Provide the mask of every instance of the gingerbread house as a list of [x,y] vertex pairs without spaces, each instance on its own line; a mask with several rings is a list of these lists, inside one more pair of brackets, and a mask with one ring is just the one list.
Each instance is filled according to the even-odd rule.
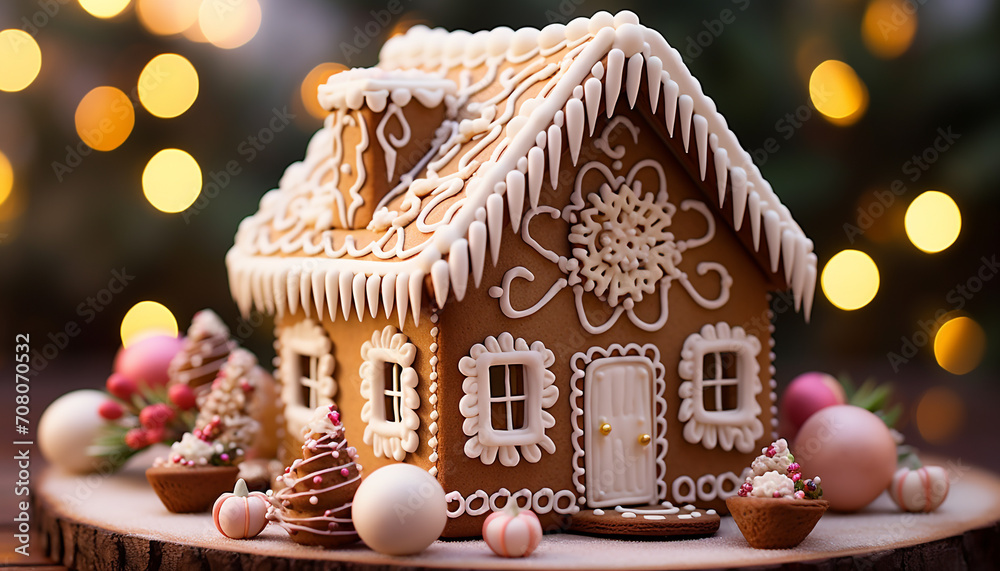
[[449,495],[447,536],[478,536],[485,514],[513,498],[553,525],[582,512],[614,507],[690,503],[719,510],[741,483],[741,470],[771,438],[776,416],[770,292],[790,290],[808,320],[818,265],[814,248],[672,47],[629,12],[601,14],[539,29],[498,29],[474,33],[417,27],[385,43],[377,67],[341,72],[320,88],[319,99],[331,113],[309,144],[304,161],[290,165],[277,188],[264,195],[258,212],[242,222],[227,260],[232,293],[243,313],[256,309],[275,315],[277,374],[283,384],[287,431],[294,439],[313,407],[335,401],[366,472],[391,462],[411,462],[435,475]]

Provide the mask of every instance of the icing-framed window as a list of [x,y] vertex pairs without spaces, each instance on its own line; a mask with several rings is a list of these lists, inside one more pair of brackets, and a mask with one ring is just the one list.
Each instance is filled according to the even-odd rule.
[[361,381],[360,392],[365,401],[361,413],[362,421],[366,423],[363,439],[365,443],[372,446],[375,456],[404,461],[406,454],[416,451],[419,442],[417,431],[420,421],[416,411],[420,405],[420,399],[416,389],[418,377],[412,366],[416,355],[416,347],[392,325],[373,332],[371,339],[364,342],[361,348],[362,365],[359,370]]
[[463,431],[469,437],[464,448],[465,454],[471,458],[479,458],[484,464],[491,465],[498,459],[504,466],[516,466],[522,457],[531,464],[540,460],[542,449],[550,454],[555,452],[555,445],[545,431],[555,424],[555,419],[547,410],[557,401],[559,392],[554,375],[549,369],[555,361],[554,354],[539,341],[530,344],[505,332],[497,337],[489,336],[483,343],[474,345],[467,356],[459,361],[459,370],[466,377],[463,386],[464,395],[459,402],[460,413],[464,416]]
[[312,415],[313,410],[318,407],[332,404],[337,391],[337,384],[333,377],[335,363],[332,353],[332,343],[321,325],[310,319],[306,319],[280,329],[277,336],[279,343],[279,375],[282,385],[282,398],[284,402],[286,423],[292,433],[297,434]]
[[763,434],[763,425],[760,419],[761,411],[757,398],[762,389],[757,358],[761,350],[761,343],[757,337],[727,323],[721,322],[714,325],[708,323],[697,333],[689,335],[683,345],[678,371],[680,377],[686,381],[679,386],[679,395],[682,400],[678,413],[678,419],[684,423],[684,439],[691,443],[700,443],[709,450],[718,446],[727,451],[734,449],[746,453],[755,451],[757,441]]

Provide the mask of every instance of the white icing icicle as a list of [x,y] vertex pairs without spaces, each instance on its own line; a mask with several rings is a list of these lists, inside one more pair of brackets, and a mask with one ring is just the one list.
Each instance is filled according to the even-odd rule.
[[404,329],[405,322],[407,314],[409,299],[408,291],[410,277],[406,272],[398,275],[395,281],[395,294],[399,326],[400,330]]
[[528,180],[529,202],[533,208],[536,207],[540,196],[542,183],[544,176],[544,152],[541,148],[533,147],[528,154],[527,174]]
[[753,245],[755,251],[759,250],[759,246],[761,219],[761,201],[760,196],[756,191],[752,191],[749,195],[748,205]]
[[678,99],[678,104],[681,132],[683,145],[685,152],[689,151],[690,143],[690,135],[693,110],[693,100],[688,94],[682,94]]
[[[558,189],[559,170],[562,148],[562,131],[557,125],[551,125],[548,129],[547,144],[549,167],[550,184],[553,189]],[[532,207],[537,206],[537,199],[532,205]],[[517,232],[517,227],[515,226],[513,231]]]
[[674,127],[676,118],[679,92],[679,87],[677,83],[669,79],[669,75],[665,70],[663,73],[663,90],[665,121],[668,133],[672,137],[674,134]]
[[647,70],[648,89],[650,100],[651,111],[654,115],[657,110],[660,92],[660,87],[662,68],[662,60],[656,56],[645,58]]
[[354,276],[353,272],[345,271],[340,273],[339,281],[340,291],[339,295],[343,318],[348,321],[352,303],[353,283]]
[[425,273],[419,270],[410,275],[408,287],[410,302],[410,306],[415,326],[419,326],[420,315],[422,306],[423,285]]
[[715,149],[714,162],[716,169],[716,175],[720,209],[725,203],[725,199],[728,176],[728,152],[722,148]]
[[379,299],[381,287],[381,278],[378,274],[368,277],[366,285],[367,302],[370,316],[373,318],[377,316],[379,307]]
[[390,317],[395,304],[396,280],[396,275],[391,273],[382,278],[381,287],[381,295],[384,312],[387,319]]
[[576,166],[578,159],[583,136],[585,119],[583,102],[578,99],[571,99],[567,102],[565,115],[566,119],[566,124],[567,138],[573,166]]
[[627,71],[626,84],[626,91],[630,109],[634,107],[639,90],[641,84],[642,72],[644,65],[644,60],[641,53],[636,53],[629,58]]
[[600,102],[602,86],[601,82],[598,78],[590,77],[584,84],[584,100],[586,104],[589,131],[589,135],[593,135],[596,124]]
[[470,258],[475,287],[479,287],[482,277],[485,264],[486,251],[488,239],[487,238],[488,232],[485,224],[479,220],[471,224],[469,230],[469,242]]
[[706,176],[708,151],[708,123],[706,118],[696,113],[693,118],[694,129],[696,138],[696,144],[699,160],[700,177],[703,182]]
[[796,236],[789,228],[782,231],[781,240],[781,245],[785,280],[789,283],[791,282],[792,273],[796,251],[795,243],[796,241]]
[[491,256],[493,264],[496,265],[499,257],[503,224],[503,198],[498,194],[491,194],[487,200],[487,220],[489,231],[489,237]]
[[[331,320],[335,322],[337,313],[337,302],[339,295],[339,273],[336,269],[327,273],[325,277],[325,283],[322,291],[325,291],[327,312]],[[317,315],[320,316],[323,314],[321,302],[324,300],[320,299],[317,302]],[[314,292],[319,292],[321,288],[314,288]]]
[[365,275],[360,273],[355,275],[352,281],[352,296],[357,316],[359,321],[363,321],[364,317],[367,279]]
[[[512,228],[515,233],[518,232],[522,216],[525,190],[525,178],[524,174],[516,170],[508,173],[506,179],[506,194]],[[534,200],[537,202],[537,195]]]
[[767,239],[767,245],[769,250],[771,269],[772,272],[777,272],[779,263],[781,231],[781,223],[779,215],[774,210],[768,210],[764,216],[765,235]]
[[304,271],[299,274],[300,281],[299,286],[300,304],[303,310],[304,315],[308,318],[311,317],[312,309],[310,302],[312,301],[312,284],[313,282],[312,277],[309,272]]
[[457,300],[460,301],[465,297],[470,270],[469,265],[469,245],[467,239],[459,239],[452,244],[449,251],[448,262],[453,291]]
[[606,104],[606,115],[610,119],[614,114],[616,103],[621,91],[622,76],[624,69],[625,54],[619,49],[612,49],[607,56],[608,65],[605,90]]
[[439,260],[432,265],[431,272],[431,278],[435,296],[435,300],[439,308],[444,306],[447,300],[450,286],[449,271],[448,261],[444,260]]
[[741,228],[748,197],[747,180],[746,172],[740,167],[732,168],[732,179],[733,207],[734,227],[738,232]]

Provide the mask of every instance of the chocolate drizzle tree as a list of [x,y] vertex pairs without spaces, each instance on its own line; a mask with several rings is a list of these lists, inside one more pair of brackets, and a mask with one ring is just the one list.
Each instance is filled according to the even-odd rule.
[[351,509],[354,495],[361,481],[360,473],[362,468],[357,462],[357,450],[347,445],[344,428],[336,404],[317,408],[303,430],[305,441],[302,447],[302,457],[294,461],[277,480],[276,485],[283,488],[273,494],[267,516],[269,520],[277,523],[288,531],[293,541],[301,544],[334,547],[358,541],[358,537],[353,524]]
[[194,390],[200,404],[207,394],[214,380],[232,352],[236,347],[236,343],[230,337],[230,330],[213,311],[206,309],[195,314],[193,318],[183,345],[169,365],[168,372],[171,383],[180,383],[188,385]]

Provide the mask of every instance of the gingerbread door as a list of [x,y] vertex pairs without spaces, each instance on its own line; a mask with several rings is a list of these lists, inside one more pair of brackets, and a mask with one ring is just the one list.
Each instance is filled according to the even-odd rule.
[[618,356],[593,360],[587,367],[584,385],[584,434],[587,506],[594,508],[633,504],[652,504],[656,502],[656,486],[653,436],[654,422],[652,402],[653,386],[653,364],[648,358],[640,356]]

